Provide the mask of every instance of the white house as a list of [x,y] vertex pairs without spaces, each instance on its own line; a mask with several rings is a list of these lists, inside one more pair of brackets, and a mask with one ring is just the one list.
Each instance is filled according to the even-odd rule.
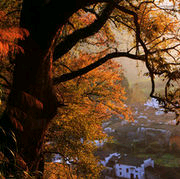
[[145,179],[145,168],[148,167],[153,167],[154,169],[154,162],[153,160],[149,158],[149,159],[142,161],[144,160],[138,160],[136,159],[133,161],[132,157],[129,161],[128,157],[123,157],[125,158],[120,159],[120,163],[116,163],[114,166],[116,174],[117,177],[131,179]]
[[111,127],[107,127],[103,129],[105,130],[104,131],[107,133],[111,133],[115,132],[115,129],[109,128]]
[[132,157],[132,156],[130,157],[126,154],[122,155],[115,153],[114,153],[105,158],[105,161],[100,162],[105,166],[106,166],[105,176],[114,176],[117,178],[137,179],[145,179],[145,168],[150,167],[154,168],[154,161],[150,158],[145,160],[137,158]]

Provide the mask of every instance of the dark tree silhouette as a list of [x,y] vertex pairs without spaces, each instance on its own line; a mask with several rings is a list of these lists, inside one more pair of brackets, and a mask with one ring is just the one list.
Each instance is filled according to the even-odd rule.
[[[122,1],[114,0],[70,0],[66,1],[54,0],[23,0],[20,23],[20,27],[27,29],[30,34],[24,41],[20,41],[19,45],[23,47],[25,53],[16,55],[13,77],[13,82],[10,94],[8,98],[7,107],[0,121],[0,126],[7,131],[13,131],[17,140],[17,146],[18,152],[16,157],[18,165],[22,167],[27,168],[31,171],[39,170],[41,158],[41,149],[46,129],[51,121],[57,115],[57,108],[64,106],[58,100],[55,92],[54,85],[70,80],[78,76],[85,74],[104,63],[108,60],[117,57],[127,57],[136,60],[140,60],[145,62],[151,79],[152,85],[151,97],[156,97],[159,101],[163,102],[165,108],[177,112],[178,117],[179,104],[178,101],[173,101],[173,94],[169,95],[168,90],[171,82],[180,78],[179,70],[169,70],[169,66],[179,66],[177,59],[175,63],[169,63],[162,60],[156,61],[158,54],[160,59],[161,52],[170,53],[171,49],[178,51],[179,43],[179,36],[174,37],[178,43],[173,43],[171,47],[162,48],[148,45],[152,43],[154,38],[158,38],[149,33],[152,37],[147,43],[142,26],[143,24],[138,15],[141,8],[144,4],[153,4],[158,10],[158,6],[152,1],[145,1],[135,4],[128,0]],[[95,34],[104,26],[109,18],[114,22],[124,25],[135,32],[136,45],[125,52],[120,52],[116,51],[108,54],[92,64],[88,66],[53,79],[52,76],[52,63],[67,53],[79,40],[80,40]],[[95,21],[91,24],[79,29],[68,35],[58,44],[57,43],[59,29],[66,24],[71,16],[80,9],[90,5],[105,2],[106,4],[103,10],[98,15]],[[165,88],[165,97],[154,96],[155,88],[154,75],[164,75],[169,79]],[[15,151],[15,144],[9,140],[8,145],[8,150],[4,149],[4,153],[8,155],[10,160],[13,159],[9,150]],[[170,10],[164,9],[159,7],[160,10],[171,12]],[[113,14],[114,10],[122,15]],[[132,26],[128,25],[128,20],[131,21]],[[161,38],[165,34],[161,32]],[[139,54],[139,48],[142,52]],[[127,15],[130,19],[126,18]]]

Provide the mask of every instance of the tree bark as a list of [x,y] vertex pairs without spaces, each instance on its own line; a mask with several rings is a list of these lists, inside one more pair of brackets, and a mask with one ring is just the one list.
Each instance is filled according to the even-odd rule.
[[53,88],[52,84],[51,71],[52,60],[48,52],[44,51],[40,48],[30,38],[22,45],[25,49],[25,55],[18,55],[14,72],[13,88],[9,97],[7,108],[9,112],[11,121],[12,115],[16,121],[17,119],[22,126],[21,128],[17,128],[18,125],[16,125],[18,146],[18,150],[27,164],[28,168],[33,171],[37,169],[38,161],[41,150],[42,141],[44,136],[44,133],[48,125],[52,118],[56,115],[57,107],[57,102],[56,95]]
[[[57,113],[58,101],[53,87],[52,74],[52,64],[53,58],[52,54],[53,50],[52,42],[59,28],[66,23],[70,16],[79,9],[94,2],[89,0],[64,1],[62,2],[58,0],[43,0],[39,1],[35,0],[23,0],[23,3],[20,22],[20,26],[28,30],[30,34],[27,39],[18,43],[24,48],[24,53],[16,55],[12,88],[8,100],[6,109],[0,121],[0,126],[8,133],[12,132],[16,135],[17,145],[12,141],[8,141],[7,136],[4,136],[7,146],[6,148],[18,153],[16,157],[17,162],[22,168],[27,169],[32,172],[38,170],[41,158],[41,148],[45,132],[50,122]],[[6,154],[10,161],[13,161],[13,157],[8,150],[4,149],[4,153]]]
[[28,168],[29,171],[34,171],[38,170],[40,159],[41,148],[45,132],[50,122],[56,114],[58,104],[55,92],[52,83],[52,74],[51,76],[52,68],[52,42],[59,27],[63,25],[76,9],[76,6],[68,6],[68,4],[61,4],[56,1],[56,5],[62,5],[58,7],[61,12],[54,11],[55,6],[54,1],[48,1],[24,0],[22,9],[20,27],[26,28],[30,33],[29,37],[25,40],[18,43],[24,48],[24,54],[17,54],[15,61],[15,66],[13,76],[13,83],[10,95],[9,96],[6,109],[0,121],[0,125],[8,133],[12,131],[16,135],[17,145],[17,150],[15,149],[16,145],[11,142],[6,142],[7,146],[4,152],[10,160],[10,162],[13,161],[13,157],[9,153],[9,149],[14,152],[18,150],[17,162],[21,167]]

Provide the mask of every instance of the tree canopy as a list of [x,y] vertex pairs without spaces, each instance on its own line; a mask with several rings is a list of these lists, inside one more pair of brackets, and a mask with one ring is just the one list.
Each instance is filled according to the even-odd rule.
[[[57,90],[59,93],[59,98],[63,101],[66,106],[58,112],[59,114],[51,125],[47,134],[47,141],[51,141],[51,143],[45,146],[45,151],[48,153],[60,154],[64,162],[63,163],[66,167],[71,163],[73,167],[74,174],[82,177],[88,177],[90,178],[98,176],[102,168],[98,163],[97,158],[93,154],[97,148],[97,144],[106,142],[108,139],[102,128],[102,123],[106,121],[114,114],[119,116],[121,119],[132,120],[131,112],[125,104],[126,98],[124,89],[121,85],[123,75],[119,64],[110,60],[105,64],[100,66],[87,74],[68,81],[62,84],[58,85]],[[81,67],[86,66],[96,60],[100,55],[84,54],[81,51],[79,55],[76,54],[77,50],[73,50],[76,55],[71,54],[69,53],[62,58],[60,63],[57,62],[54,69],[54,74],[58,75],[61,73],[63,74]],[[68,66],[72,66],[70,70]],[[72,58],[74,63],[72,64]]]
[[[80,40],[92,35],[98,31],[102,31],[103,25],[109,23],[114,24],[113,28],[117,28],[120,32],[122,29],[128,32],[132,42],[126,50],[118,49],[114,46],[109,45],[107,48],[111,48],[111,51],[101,59],[95,63],[93,68],[110,59],[120,57],[126,57],[145,62],[147,68],[149,72],[147,75],[150,77],[152,85],[152,90],[150,96],[158,99],[167,110],[175,111],[179,115],[179,106],[177,100],[173,100],[173,96],[176,98],[179,93],[179,27],[179,3],[171,0],[167,5],[165,1],[124,1],[112,2],[110,1],[108,6],[103,5],[100,13],[97,9],[100,4],[84,9],[85,12],[93,14],[96,18],[94,22],[84,27],[81,27],[77,29],[72,29],[70,34],[63,38],[65,39],[57,45],[54,51],[54,60],[58,59],[61,56],[62,48],[70,49]],[[156,88],[154,79],[158,76],[164,78],[165,82],[166,82],[164,95],[155,93]],[[63,76],[54,79],[55,83],[61,82]],[[82,73],[85,73],[91,70],[86,68],[84,72],[80,70],[75,74]],[[73,28],[73,23],[69,22]],[[70,76],[66,73],[66,77]],[[169,89],[170,86],[174,88]],[[72,76],[76,75],[71,73]],[[115,41],[121,41],[120,39]],[[71,43],[67,42],[71,41]]]

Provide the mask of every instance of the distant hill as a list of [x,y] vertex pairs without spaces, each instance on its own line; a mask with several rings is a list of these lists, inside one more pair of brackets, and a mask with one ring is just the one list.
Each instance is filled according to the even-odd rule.
[[[126,79],[128,82],[128,89],[129,87],[128,94],[129,95],[128,97],[130,102],[137,102],[144,103],[149,97],[149,96],[151,89],[151,84],[150,77],[144,76],[144,74],[148,72],[148,71],[144,63],[140,61],[136,61],[128,58],[120,58],[115,60],[121,64],[124,71],[124,75]],[[156,79],[156,85],[157,91],[155,92],[159,92],[163,93],[164,89],[163,81],[159,79]]]

